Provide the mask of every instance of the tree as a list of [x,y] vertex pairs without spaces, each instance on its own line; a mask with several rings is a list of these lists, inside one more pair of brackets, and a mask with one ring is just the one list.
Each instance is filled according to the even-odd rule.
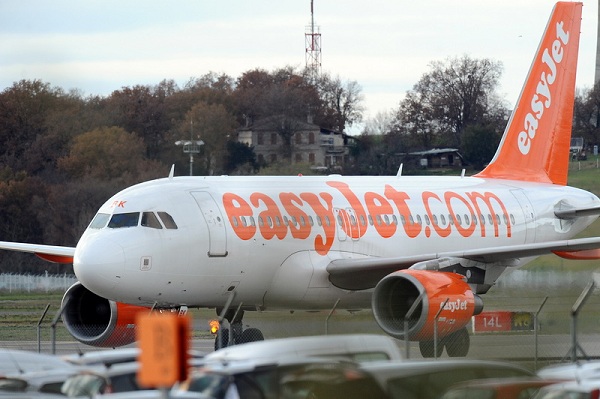
[[8,166],[15,171],[24,170],[31,174],[39,173],[44,165],[39,161],[47,156],[35,153],[46,149],[42,146],[33,146],[36,141],[44,138],[49,130],[48,123],[48,116],[53,112],[66,107],[63,91],[39,80],[22,80],[0,93],[0,163]]
[[463,136],[462,154],[468,162],[472,164],[476,169],[481,170],[486,164],[490,162],[494,155],[498,146],[501,136],[492,126],[470,125],[465,130]]
[[589,144],[600,144],[600,83],[598,83],[591,89],[578,92],[575,98],[573,132],[572,136],[584,137],[585,142]]
[[203,102],[199,102],[192,107],[187,113],[183,121],[180,122],[178,128],[171,137],[173,142],[180,139],[187,140],[190,136],[194,140],[201,140],[205,143],[201,146],[201,154],[196,158],[204,160],[201,173],[205,175],[222,174],[226,171],[224,163],[227,152],[227,143],[237,126],[234,116],[229,113],[223,105],[219,104],[208,104]]
[[364,108],[362,105],[363,97],[360,85],[355,81],[350,81],[342,82],[339,77],[333,78],[326,74],[322,74],[319,78],[317,84],[319,88],[319,95],[323,104],[319,121],[321,126],[333,129],[339,132],[345,132],[346,127],[350,126],[362,120],[362,115]]
[[393,120],[393,114],[390,112],[379,112],[373,117],[369,118],[365,121],[365,125],[362,133],[366,135],[383,135],[391,131]]
[[304,126],[304,122],[320,107],[321,102],[316,87],[310,83],[305,76],[299,73],[292,66],[276,70],[272,73],[259,69],[246,72],[238,80],[234,95],[239,113],[242,117],[241,123],[247,125],[254,123],[260,119],[267,118],[277,121],[276,130],[282,140],[282,155],[284,159],[291,159],[293,138],[295,134]]
[[501,105],[495,93],[502,70],[501,63],[487,59],[473,59],[465,55],[460,58],[451,58],[443,62],[432,62],[430,72],[424,74],[402,102],[397,112],[396,122],[396,130],[421,137],[421,145],[431,145],[433,140],[439,145],[453,146],[460,148],[464,128],[470,125],[497,123],[500,115],[506,114]]
[[123,127],[126,131],[135,133],[144,140],[148,159],[158,159],[161,152],[161,148],[165,143],[164,135],[171,127],[166,110],[165,100],[174,89],[170,84],[164,84],[156,87],[137,85],[133,87],[125,87],[120,90],[114,91],[107,100],[108,109],[112,116],[114,125]]
[[138,181],[149,173],[156,172],[160,165],[145,158],[146,149],[143,140],[132,133],[127,132],[119,127],[101,127],[75,137],[71,146],[69,154],[59,160],[59,167],[71,176],[75,178],[90,177],[102,180],[115,180],[119,179],[124,182],[133,182]]
[[224,167],[226,175],[248,175],[256,173],[259,168],[254,151],[247,144],[229,140],[227,143],[227,153]]

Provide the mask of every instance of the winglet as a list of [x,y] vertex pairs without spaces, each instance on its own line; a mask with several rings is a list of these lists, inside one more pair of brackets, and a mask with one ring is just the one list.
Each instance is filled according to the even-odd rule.
[[494,178],[543,182],[565,185],[567,181],[569,154],[575,91],[575,84],[582,9],[582,2],[558,2],[554,8],[532,64],[526,81],[493,160],[485,169],[475,176],[486,178]]

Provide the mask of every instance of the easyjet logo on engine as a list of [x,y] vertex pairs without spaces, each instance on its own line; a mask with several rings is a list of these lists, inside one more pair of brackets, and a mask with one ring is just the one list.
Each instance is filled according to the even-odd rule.
[[[509,215],[504,204],[498,196],[490,192],[463,192],[447,191],[440,193],[425,191],[421,193],[420,198],[411,198],[408,193],[396,189],[390,185],[385,185],[381,192],[367,191],[359,195],[348,184],[337,181],[328,181],[327,185],[334,190],[318,192],[282,192],[270,195],[263,192],[253,192],[245,198],[236,193],[228,192],[223,194],[222,201],[231,228],[241,240],[251,240],[259,233],[264,240],[283,239],[290,235],[295,239],[305,240],[312,236],[315,252],[325,256],[332,247],[336,234],[344,234],[354,239],[359,239],[371,230],[384,239],[402,233],[411,238],[423,235],[428,238],[432,236],[447,237],[454,232],[463,237],[469,237],[475,234],[485,238],[487,229],[493,228],[493,237],[499,237],[503,219],[506,237],[511,237],[511,224]],[[413,209],[424,209],[423,217],[414,215]],[[482,221],[484,213],[488,215],[488,222]]]
[[463,300],[457,299],[455,300],[446,302],[445,304],[441,302],[440,307],[444,310],[450,311],[452,313],[456,311],[467,310],[468,303],[467,300]]
[[563,28],[563,22],[556,22],[556,38],[549,48],[544,49],[542,57],[542,63],[546,66],[546,70],[540,74],[539,81],[530,103],[531,111],[527,113],[523,122],[524,129],[518,134],[517,141],[520,152],[524,155],[528,154],[537,131],[539,123],[546,109],[550,108],[552,104],[552,96],[550,88],[555,81],[558,70],[557,65],[561,63],[564,55],[564,47],[569,41],[569,32],[565,32]]

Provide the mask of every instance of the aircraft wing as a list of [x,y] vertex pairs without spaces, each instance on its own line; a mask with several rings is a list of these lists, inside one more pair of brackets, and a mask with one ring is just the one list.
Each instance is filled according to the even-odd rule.
[[45,260],[56,263],[73,263],[73,258],[75,251],[75,247],[56,246],[9,242],[0,241],[0,249],[14,251],[32,253]]
[[463,251],[456,251],[440,253],[432,253],[406,257],[380,258],[348,258],[332,260],[327,267],[329,278],[333,285],[343,289],[358,290],[373,288],[381,278],[395,271],[409,268],[417,263],[446,258],[460,258],[483,263],[491,263],[553,253],[568,259],[600,259],[600,237],[585,238],[508,246],[483,248]]

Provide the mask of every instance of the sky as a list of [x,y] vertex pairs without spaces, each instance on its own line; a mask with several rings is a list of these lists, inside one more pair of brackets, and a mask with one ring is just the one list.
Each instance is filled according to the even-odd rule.
[[[257,68],[270,71],[287,66],[302,68],[305,63],[305,32],[311,21],[310,0],[155,0],[151,1],[131,0],[1,0],[0,5],[0,92],[22,79],[38,79],[66,90],[78,89],[85,95],[106,95],[123,87],[137,85],[155,85],[164,79],[173,79],[181,88],[192,78],[211,72],[224,73],[236,78],[246,71]],[[503,63],[499,92],[509,106],[514,106],[554,4],[551,0],[394,0],[314,0],[314,19],[321,32],[322,70],[345,81],[356,81],[362,88],[366,118],[396,109],[404,96],[430,68],[430,63],[466,55],[472,58],[488,58]],[[598,1],[584,0],[577,88],[591,88],[594,82],[598,10]]]

